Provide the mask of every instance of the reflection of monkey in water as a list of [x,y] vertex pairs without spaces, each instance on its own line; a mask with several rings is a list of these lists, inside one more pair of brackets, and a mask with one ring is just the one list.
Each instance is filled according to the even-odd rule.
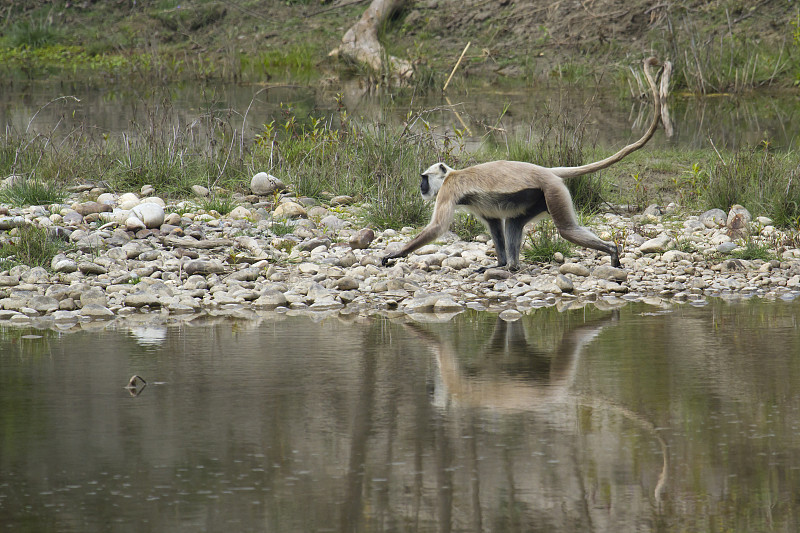
[[627,408],[603,399],[574,393],[571,389],[583,351],[606,327],[619,321],[619,310],[614,310],[611,314],[565,331],[556,349],[550,354],[536,349],[528,341],[523,320],[508,322],[498,318],[492,336],[482,347],[480,359],[492,361],[499,372],[476,375],[463,366],[453,344],[445,341],[435,334],[411,322],[406,326],[426,343],[436,359],[442,391],[434,390],[434,403],[440,406],[448,405],[518,411],[542,412],[551,420],[555,413],[554,404],[573,403],[617,413],[640,426],[657,440],[661,448],[663,463],[654,492],[655,499],[660,502],[667,483],[668,459],[666,443],[650,421]]
[[436,335],[414,324],[409,324],[409,328],[429,343],[429,347],[436,357],[442,384],[448,400],[461,405],[471,405],[480,407],[535,410],[540,404],[558,400],[567,395],[574,378],[583,349],[610,323],[618,318],[618,311],[611,315],[566,331],[554,353],[543,353],[537,350],[528,342],[522,320],[511,322],[498,319],[491,337],[483,346],[481,359],[499,367],[501,371],[490,379],[475,379],[464,369],[452,344],[443,341]]
[[[614,266],[620,266],[617,244],[602,240],[588,229],[580,225],[568,189],[562,180],[595,172],[614,164],[641,147],[654,135],[663,112],[661,97],[651,70],[658,62],[654,57],[644,61],[644,73],[652,92],[654,103],[654,114],[652,122],[643,137],[606,159],[582,166],[548,168],[524,162],[508,161],[492,161],[456,171],[443,163],[434,164],[421,174],[420,192],[425,199],[436,199],[433,215],[429,224],[398,252],[386,255],[381,262],[385,265],[391,260],[405,256],[435,239],[449,228],[457,208],[464,208],[483,222],[491,233],[498,260],[498,267],[508,266],[512,270],[519,269],[519,256],[524,226],[530,221],[549,214],[562,237],[576,244],[608,253]],[[667,61],[662,78],[662,87],[666,89],[671,68]],[[483,266],[478,272],[486,270]]]

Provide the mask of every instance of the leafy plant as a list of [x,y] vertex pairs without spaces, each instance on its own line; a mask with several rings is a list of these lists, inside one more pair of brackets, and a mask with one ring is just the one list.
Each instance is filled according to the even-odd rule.
[[678,194],[679,202],[683,205],[692,205],[696,204],[708,188],[709,182],[709,172],[701,167],[698,163],[693,163],[690,170],[686,171],[673,179]]

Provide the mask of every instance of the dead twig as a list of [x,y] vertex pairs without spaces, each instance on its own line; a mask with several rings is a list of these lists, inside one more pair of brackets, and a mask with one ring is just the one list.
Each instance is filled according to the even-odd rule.
[[458,60],[450,74],[446,82],[443,87],[442,91],[445,92],[452,78],[462,61],[464,56],[471,45],[471,41],[467,43]]

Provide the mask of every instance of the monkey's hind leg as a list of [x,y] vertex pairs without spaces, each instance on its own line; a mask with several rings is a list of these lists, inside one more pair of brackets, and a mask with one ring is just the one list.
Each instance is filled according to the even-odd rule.
[[582,226],[575,226],[559,227],[556,225],[561,236],[567,240],[581,246],[605,252],[611,256],[611,260],[612,266],[617,267],[621,266],[619,259],[619,249],[615,243],[604,241],[598,237],[588,229]]
[[562,237],[569,241],[581,246],[605,252],[611,256],[611,262],[614,267],[620,267],[619,251],[615,243],[604,241],[588,229],[580,225],[577,218],[569,191],[561,180],[550,183],[545,193],[549,212],[557,229]]
[[[494,245],[498,261],[497,267],[502,267],[507,264],[506,243],[503,226],[503,221],[499,219],[481,219],[489,229]],[[489,267],[480,267],[473,272],[477,273],[484,273]]]
[[520,251],[522,243],[524,228],[528,221],[535,217],[525,215],[504,220],[505,222],[506,256],[509,270],[519,270],[519,263]]

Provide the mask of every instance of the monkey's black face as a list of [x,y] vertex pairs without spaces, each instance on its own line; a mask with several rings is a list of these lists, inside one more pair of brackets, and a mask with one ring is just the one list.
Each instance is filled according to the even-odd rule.
[[428,176],[424,174],[421,174],[420,190],[423,197],[425,197],[429,194],[430,190],[430,186],[428,178]]
[[437,163],[421,173],[420,192],[425,200],[431,200],[435,198],[445,179],[450,169],[441,163]]

